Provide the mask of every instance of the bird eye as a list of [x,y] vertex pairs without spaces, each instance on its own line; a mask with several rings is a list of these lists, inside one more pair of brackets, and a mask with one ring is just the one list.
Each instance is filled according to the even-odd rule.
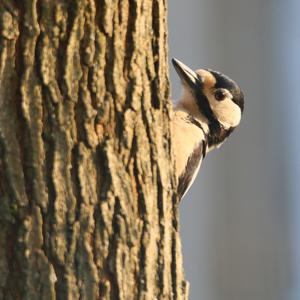
[[226,98],[226,94],[225,92],[221,90],[217,90],[214,94],[216,100],[218,101],[222,101]]

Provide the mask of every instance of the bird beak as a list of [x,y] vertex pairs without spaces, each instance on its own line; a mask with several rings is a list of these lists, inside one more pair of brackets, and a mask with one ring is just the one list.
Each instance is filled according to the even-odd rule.
[[173,57],[172,62],[174,67],[176,71],[183,83],[190,87],[190,88],[195,89],[197,85],[201,84],[201,78],[192,70],[187,66],[178,60],[174,58]]

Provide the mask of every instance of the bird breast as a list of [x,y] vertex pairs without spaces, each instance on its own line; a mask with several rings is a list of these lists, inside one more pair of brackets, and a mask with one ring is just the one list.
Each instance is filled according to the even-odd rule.
[[[175,158],[176,174],[177,179],[184,173],[186,173],[186,169],[189,161],[193,157],[194,164],[196,162],[194,173],[199,169],[198,163],[200,165],[202,157],[202,151],[198,151],[199,147],[205,151],[203,148],[203,141],[205,141],[205,137],[203,131],[200,127],[195,125],[191,120],[189,114],[183,111],[174,111],[171,124],[172,138],[172,142],[173,154]],[[205,143],[204,147],[206,147]]]

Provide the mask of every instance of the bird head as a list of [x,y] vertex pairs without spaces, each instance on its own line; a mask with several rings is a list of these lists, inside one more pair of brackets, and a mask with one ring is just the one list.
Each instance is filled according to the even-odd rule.
[[243,93],[237,84],[228,77],[216,71],[208,69],[201,69],[194,71],[177,59],[172,59],[172,63],[182,82],[184,90],[179,105],[195,118],[200,118],[204,119],[208,126],[209,130],[210,145],[217,146],[222,143],[233,130],[240,122],[244,107],[244,97]]

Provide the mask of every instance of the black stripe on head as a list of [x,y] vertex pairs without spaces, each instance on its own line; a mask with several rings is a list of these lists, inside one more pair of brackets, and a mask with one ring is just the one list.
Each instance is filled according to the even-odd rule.
[[195,91],[196,92],[197,104],[200,110],[208,120],[211,125],[212,123],[212,126],[220,126],[220,125],[211,108],[209,102],[207,98],[203,92],[203,87],[201,86],[199,87],[197,87]]
[[216,80],[215,88],[224,88],[228,90],[232,94],[233,98],[233,102],[239,106],[241,110],[242,113],[244,109],[244,95],[240,88],[239,87],[235,82],[225,75],[221,73],[211,70],[207,69],[207,71],[211,72],[214,76]]
[[[207,119],[209,123],[208,123],[210,135],[212,135],[215,137],[217,137],[221,131],[221,125],[215,116],[211,108],[207,98],[203,92],[201,87],[196,88],[196,92],[197,104],[200,110],[204,115]],[[212,139],[215,140],[215,138]]]

